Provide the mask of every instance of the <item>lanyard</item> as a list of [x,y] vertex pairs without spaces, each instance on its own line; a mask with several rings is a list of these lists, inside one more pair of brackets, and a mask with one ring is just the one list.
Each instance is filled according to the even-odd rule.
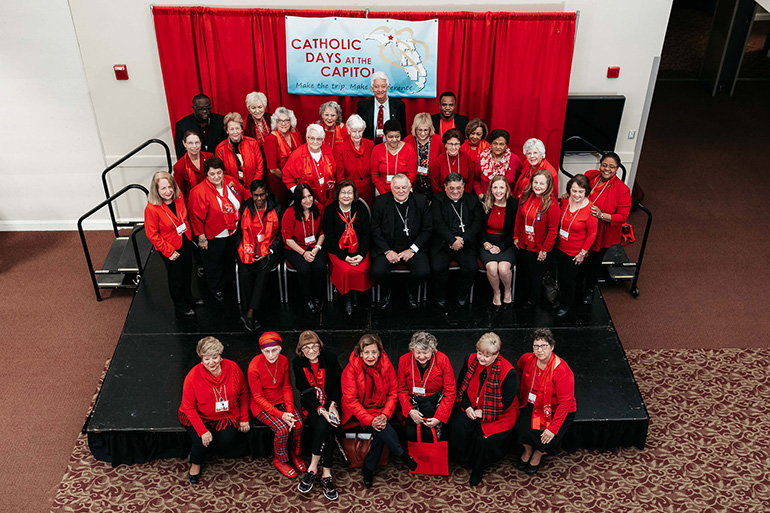
[[227,400],[227,392],[226,387],[227,386],[223,385],[218,389],[215,387],[211,387],[214,392],[216,402],[228,401]]
[[[305,221],[305,217],[303,214],[302,219],[302,223],[304,239],[306,240],[307,239],[307,235]],[[315,235],[314,230],[315,232],[314,225],[314,216],[311,210],[310,215],[311,213],[310,219],[311,223],[312,235]]]
[[[579,213],[585,206],[578,208],[575,212],[568,227],[566,231],[569,235],[571,228],[572,224],[576,218]],[[560,226],[563,231],[564,228],[563,224],[565,217],[569,210],[569,203],[567,207],[565,210],[561,221]]]
[[[385,150],[386,160],[386,176],[390,175],[389,170],[389,166],[388,162],[389,158],[388,156],[390,152],[386,146]],[[396,154],[396,156],[394,170],[393,177],[396,173],[397,175],[398,167],[398,158],[400,153],[400,149]]]
[[322,176],[320,163],[323,158],[322,154],[317,164],[314,158],[313,158],[311,153],[311,161],[313,165],[316,174],[316,178],[319,182],[319,184],[322,177]]
[[[459,152],[456,158],[457,168],[457,173],[462,175],[460,163],[460,157]],[[449,173],[452,173],[452,166],[449,159],[448,153],[446,154],[449,171]]]
[[[539,199],[538,198],[535,194],[531,197],[533,198],[530,202],[530,204],[526,214],[525,221],[525,226],[530,218],[529,215],[531,209],[534,205],[535,199]],[[532,224],[533,226],[535,221],[533,217],[533,219]]]
[[[435,362],[435,357],[431,357],[431,364],[425,376],[422,380],[423,389],[428,381],[429,376],[431,372]],[[416,359],[413,355],[412,360],[412,380],[413,386],[412,388],[413,392],[416,384],[415,381],[415,371],[414,364]],[[427,391],[426,394],[427,396]]]
[[[263,233],[265,226],[263,221],[264,217],[260,215],[259,210],[259,209],[255,207],[256,213],[258,218],[260,222],[260,229],[258,233],[258,235]],[[266,207],[263,212],[267,213],[266,212]]]
[[[602,195],[605,190],[611,186],[612,180],[609,180],[605,185],[599,193],[593,200],[593,201],[595,205],[598,199],[601,195]],[[592,188],[595,188],[599,183],[599,177],[597,177],[597,180],[596,185],[592,185]]]

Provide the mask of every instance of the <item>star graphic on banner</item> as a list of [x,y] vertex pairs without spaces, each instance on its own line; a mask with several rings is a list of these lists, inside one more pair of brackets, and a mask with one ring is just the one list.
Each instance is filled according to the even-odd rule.
[[[408,77],[417,87],[416,91],[422,90],[426,86],[427,74],[424,64],[429,55],[429,49],[426,43],[415,38],[411,28],[405,28],[398,30],[392,27],[382,26],[375,29],[369,34],[365,38],[379,42],[379,56],[385,62],[402,69]],[[418,45],[423,48],[424,56],[417,50]]]
[[389,35],[388,38],[391,42],[394,38],[392,35]]

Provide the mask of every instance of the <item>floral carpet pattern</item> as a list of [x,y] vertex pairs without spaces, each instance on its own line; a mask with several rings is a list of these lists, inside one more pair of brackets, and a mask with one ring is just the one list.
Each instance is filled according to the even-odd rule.
[[480,487],[468,487],[469,468],[450,464],[450,476],[411,476],[402,463],[396,460],[376,472],[373,489],[364,488],[360,469],[335,468],[335,483],[340,494],[338,502],[326,501],[318,483],[307,495],[297,492],[297,481],[283,477],[265,460],[211,460],[204,468],[200,485],[190,485],[186,477],[187,463],[181,460],[161,460],[141,465],[112,467],[91,457],[85,437],[79,435],[67,470],[52,501],[53,512],[219,512],[244,511],[295,512],[455,512],[539,511],[558,512],[770,512],[770,413],[767,399],[770,395],[770,349],[721,349],[717,350],[628,350],[627,355],[651,418],[646,448],[603,453],[583,451],[546,459],[539,472],[531,477],[515,469],[517,452],[486,473]]

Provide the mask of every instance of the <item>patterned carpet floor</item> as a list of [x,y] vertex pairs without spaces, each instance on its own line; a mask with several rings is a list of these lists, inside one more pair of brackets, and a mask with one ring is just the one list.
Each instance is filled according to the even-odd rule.
[[335,482],[341,497],[332,504],[323,497],[319,485],[306,495],[296,491],[297,481],[281,477],[266,460],[212,460],[205,468],[201,484],[193,486],[186,481],[187,463],[181,460],[162,460],[140,465],[112,467],[91,457],[84,435],[78,438],[66,472],[50,506],[53,512],[220,512],[245,511],[294,512],[400,512],[457,511],[480,512],[515,511],[582,512],[770,512],[770,447],[766,439],[770,428],[770,378],[768,374],[769,348],[757,349],[681,350],[628,350],[628,357],[651,417],[647,448],[601,453],[584,450],[547,459],[540,472],[531,477],[515,469],[516,453],[488,472],[479,488],[468,487],[469,469],[451,464],[449,477],[411,476],[401,462],[393,462],[376,472],[374,488],[363,487],[360,469],[336,468]]

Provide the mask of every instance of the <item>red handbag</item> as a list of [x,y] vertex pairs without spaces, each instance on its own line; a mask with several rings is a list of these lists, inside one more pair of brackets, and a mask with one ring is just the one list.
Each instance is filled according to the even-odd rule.
[[621,245],[627,245],[632,243],[635,241],[634,230],[632,225],[628,223],[623,223],[621,231]]
[[[372,441],[371,434],[363,433],[349,433],[342,441],[342,450],[349,463],[349,468],[358,468],[363,467],[365,458],[369,451]],[[387,464],[390,452],[388,447],[385,444],[378,463],[378,467]],[[348,435],[355,435],[349,438]]]
[[409,472],[416,474],[433,475],[449,475],[448,462],[448,443],[445,441],[438,441],[438,437],[435,428],[430,428],[433,435],[433,442],[425,442],[421,441],[422,426],[417,425],[417,442],[408,441],[408,453],[414,458],[417,463],[417,469]]

